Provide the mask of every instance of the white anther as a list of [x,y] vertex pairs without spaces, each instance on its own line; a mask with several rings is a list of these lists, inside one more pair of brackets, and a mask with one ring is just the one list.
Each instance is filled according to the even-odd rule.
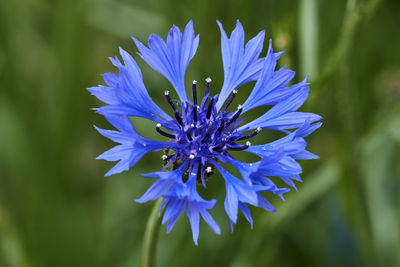
[[190,154],[189,157],[190,159],[194,159],[195,157],[195,155],[194,154]]
[[211,173],[212,171],[212,167],[210,166],[209,165],[206,169],[206,173]]
[[240,103],[237,108],[238,109],[242,109],[242,105]]
[[195,107],[198,109],[200,109],[200,106],[198,105]]
[[156,125],[157,128],[160,128],[161,126],[160,122],[159,124],[158,122]]
[[163,155],[162,158],[162,160],[165,160],[169,157],[167,155]]
[[238,92],[235,88],[233,91],[233,94],[237,94]]
[[197,84],[197,81],[195,80],[192,81],[193,84]]
[[247,141],[246,144],[246,146],[251,146],[251,142],[249,141]]
[[213,80],[209,77],[208,77],[204,80],[208,83],[211,83],[212,81]]
[[191,124],[190,127],[193,128],[196,126],[193,124]]
[[258,132],[259,132],[263,129],[260,127],[259,127],[255,130]]
[[165,93],[165,95],[169,95],[169,90],[166,90]]

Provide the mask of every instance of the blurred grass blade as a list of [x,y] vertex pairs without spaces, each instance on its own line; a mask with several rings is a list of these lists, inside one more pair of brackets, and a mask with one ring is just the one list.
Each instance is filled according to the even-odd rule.
[[314,80],[316,79],[318,74],[319,46],[319,42],[318,25],[319,25],[318,18],[318,7],[317,0],[301,0],[299,10],[299,31],[300,39],[299,37],[300,49],[300,67],[301,77],[305,77],[306,75],[310,75],[311,79]]
[[15,224],[10,221],[9,215],[4,207],[0,206],[0,265],[10,267],[24,267],[33,266],[29,262],[25,248],[23,243],[19,235],[18,228],[15,228]]
[[400,171],[397,166],[400,158],[399,148],[400,144],[400,108],[396,111],[385,116],[381,116],[380,122],[362,143],[362,157],[361,161],[362,167],[364,186],[367,202],[367,207],[371,224],[372,237],[374,241],[374,249],[377,256],[377,263],[382,266],[400,266],[400,259],[398,253],[400,250],[400,231],[399,227],[400,215],[400,203],[396,202],[396,197],[400,192]]

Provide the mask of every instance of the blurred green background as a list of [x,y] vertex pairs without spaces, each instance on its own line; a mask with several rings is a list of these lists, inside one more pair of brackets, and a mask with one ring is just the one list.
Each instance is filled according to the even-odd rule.
[[[91,125],[110,128],[103,118],[89,109],[102,105],[84,89],[104,82],[99,74],[115,70],[106,57],[117,55],[119,45],[132,54],[142,68],[146,86],[154,100],[164,108],[163,91],[171,87],[166,80],[147,66],[136,54],[131,34],[144,42],[152,32],[164,37],[173,23],[183,28],[189,19],[193,19],[196,32],[200,33],[200,45],[196,56],[188,68],[187,79],[201,81],[208,76],[214,78],[212,92],[216,93],[222,82],[223,75],[220,54],[220,34],[215,20],[220,19],[229,33],[234,27],[236,19],[241,19],[248,39],[264,28],[276,50],[286,50],[279,63],[297,71],[296,80],[301,80],[310,73],[312,84],[309,100],[302,109],[323,115],[324,126],[308,138],[310,150],[321,156],[320,160],[304,163],[303,184],[298,184],[299,192],[288,192],[285,203],[270,195],[278,213],[269,213],[259,209],[252,209],[255,222],[253,231],[242,215],[232,235],[222,206],[225,190],[217,175],[210,183],[213,197],[219,200],[212,214],[222,228],[222,236],[215,235],[205,223],[201,222],[199,246],[194,247],[187,217],[182,217],[169,235],[163,225],[157,253],[157,266],[400,266],[400,18],[400,1],[396,0],[325,0],[235,1],[189,0],[185,1],[95,0],[1,0],[0,5],[0,266],[11,267],[36,266],[135,266],[139,264],[143,233],[153,203],[139,204],[134,202],[150,185],[150,181],[140,177],[140,173],[155,171],[158,167],[161,153],[148,154],[129,172],[105,178],[104,174],[114,164],[95,160],[96,156],[112,146],[112,142],[99,135]],[[136,129],[145,136],[156,137],[154,127],[141,120],[136,120]]]

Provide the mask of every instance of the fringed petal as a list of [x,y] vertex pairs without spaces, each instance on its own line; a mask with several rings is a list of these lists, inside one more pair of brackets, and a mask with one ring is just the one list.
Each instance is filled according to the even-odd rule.
[[160,73],[170,81],[182,102],[188,100],[185,89],[184,80],[186,70],[189,63],[195,54],[199,43],[199,36],[195,36],[193,26],[193,22],[189,21],[185,28],[183,35],[177,26],[174,25],[169,32],[166,43],[160,36],[153,34],[149,37],[148,44],[148,48],[135,38],[132,38],[134,41],[139,51],[139,54],[152,68]]

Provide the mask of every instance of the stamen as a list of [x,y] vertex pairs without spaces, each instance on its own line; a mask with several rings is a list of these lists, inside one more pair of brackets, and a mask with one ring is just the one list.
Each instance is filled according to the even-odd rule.
[[234,150],[239,151],[247,149],[251,144],[250,142],[246,142],[246,145],[234,146],[227,145],[229,146],[227,147],[231,150]]
[[192,123],[188,129],[187,130],[186,135],[187,133],[187,139],[188,137],[189,141],[193,141],[192,135],[191,134],[191,130],[196,126]]
[[172,100],[169,95],[169,91],[167,89],[165,92],[165,96],[167,100],[167,101],[170,105],[174,111],[175,113],[177,110]]
[[[162,155],[162,160],[164,160],[164,161],[168,159],[168,156],[166,155]],[[171,155],[171,157],[172,157],[172,156]]]
[[237,120],[240,115],[242,111],[243,110],[242,105],[239,104],[238,106],[238,110],[237,111],[234,115],[228,122],[226,125],[227,126],[231,124]]
[[212,148],[213,151],[215,151],[219,150],[225,146],[225,142],[222,141],[220,144]]
[[206,173],[211,173],[212,171],[212,167],[210,166],[209,165],[206,169]]
[[217,133],[221,133],[222,130],[224,126],[225,126],[223,121],[221,119],[221,123],[218,129],[217,128]]
[[191,130],[189,130],[186,134],[189,141],[193,141],[193,139],[189,131]]
[[200,141],[202,142],[207,138],[209,137],[213,129],[211,126],[212,126],[212,122],[210,121],[209,120],[207,127],[208,127],[206,132],[203,137]]
[[212,109],[214,102],[214,98],[211,98],[210,104],[209,104],[206,117],[208,119],[210,119]]
[[189,157],[190,159],[194,159],[195,157],[195,155],[194,154],[190,154]]
[[237,139],[237,141],[242,140],[248,139],[253,137],[257,135],[262,129],[261,127],[258,127],[256,130],[249,134],[242,136],[241,137]]
[[168,102],[174,111],[174,115],[178,123],[182,126],[183,126],[183,122],[179,111],[176,108],[172,100],[169,95],[169,91],[167,89],[165,92],[165,96]]
[[174,135],[167,133],[160,129],[161,125],[160,123],[157,123],[156,127],[156,131],[162,135],[169,138],[174,139],[175,137]]
[[210,77],[208,77],[205,79],[206,83],[205,94],[206,96],[209,92],[210,85],[211,81],[212,81]]
[[178,110],[177,109],[174,113],[176,119],[178,123],[182,126],[183,126],[183,122],[180,114]]
[[228,100],[228,101],[225,106],[223,110],[224,113],[230,105],[237,94],[237,92],[238,92],[235,88],[232,93],[232,94]]
[[197,121],[197,106],[195,105],[193,109],[193,118],[196,123]]
[[195,79],[192,83],[193,100],[194,106],[197,106],[197,95],[196,86],[197,82]]

